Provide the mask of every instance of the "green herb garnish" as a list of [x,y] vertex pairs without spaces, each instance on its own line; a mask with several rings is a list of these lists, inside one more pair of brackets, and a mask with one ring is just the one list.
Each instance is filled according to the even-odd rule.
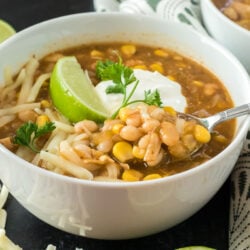
[[[107,87],[106,92],[107,94],[114,93],[118,93],[123,94],[123,98],[121,106],[118,109],[111,117],[112,118],[116,117],[120,109],[133,103],[142,102],[147,103],[145,104],[152,105],[161,106],[162,104],[161,100],[160,95],[157,89],[153,91],[149,90],[145,91],[143,100],[138,100],[130,101],[130,100],[136,89],[138,85],[139,81],[135,76],[133,69],[126,66],[122,63],[122,60],[119,56],[119,61],[115,62],[108,60],[104,61],[98,61],[96,67],[96,73],[99,78],[104,81],[107,80],[112,80],[114,84]],[[130,93],[127,93],[127,86],[131,84],[135,84],[134,85]]]
[[48,122],[43,126],[38,126],[37,124],[30,121],[25,123],[22,126],[17,129],[16,134],[14,137],[13,142],[15,144],[26,146],[35,152],[39,154],[40,150],[38,150],[36,144],[36,140],[42,136],[53,131],[56,128],[53,122]]

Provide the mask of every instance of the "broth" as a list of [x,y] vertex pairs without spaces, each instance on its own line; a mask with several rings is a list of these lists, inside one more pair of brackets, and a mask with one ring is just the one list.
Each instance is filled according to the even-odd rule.
[[[34,118],[27,118],[20,112],[6,116],[11,116],[10,121],[0,127],[0,143],[4,144],[11,150],[27,160],[39,166],[58,173],[79,178],[87,178],[75,175],[67,169],[63,169],[52,162],[47,162],[37,154],[26,148],[8,143],[21,125],[28,120],[34,120],[42,114],[48,116],[50,121],[54,121],[58,119],[60,123],[65,123],[68,127],[73,128],[75,124],[69,123],[53,106],[49,93],[49,82],[50,74],[54,67],[57,60],[65,56],[75,56],[81,65],[82,69],[87,70],[89,76],[94,86],[100,82],[96,74],[96,65],[97,61],[103,61],[107,59],[117,62],[117,54],[121,57],[124,64],[131,68],[158,72],[181,85],[182,93],[185,97],[187,102],[186,112],[192,114],[203,117],[233,107],[233,103],[229,94],[221,82],[210,72],[202,66],[195,62],[173,51],[136,44],[108,43],[104,44],[91,44],[56,52],[48,55],[40,60],[35,67],[31,87],[39,77],[45,75],[43,83],[37,96],[34,102],[41,106],[32,108]],[[233,138],[235,130],[235,121],[231,120],[223,123],[216,127],[216,131],[212,135],[210,142],[206,144],[200,152],[182,160],[170,161],[168,157],[165,153],[159,162],[152,167],[143,160],[135,158],[117,164],[117,160],[110,150],[107,154],[110,162],[101,167],[96,163],[91,163],[91,170],[88,169],[95,180],[123,180],[127,181],[148,179],[162,177],[185,171],[198,165],[216,155],[226,148]],[[70,161],[71,156],[68,156],[68,152],[73,148],[67,148],[66,153],[58,153],[59,142],[55,138],[55,132],[41,138],[38,142],[45,154],[50,151],[65,160]],[[0,107],[2,110],[7,107],[16,105],[20,99],[21,86],[11,89],[8,84],[1,91],[2,95],[0,103]],[[109,131],[104,133],[99,131],[93,133],[93,140],[87,146],[95,144],[91,150],[91,154],[99,154],[96,141],[103,137],[112,135],[113,144],[117,141],[122,140],[108,130]],[[60,131],[62,141],[66,139],[71,143],[79,134],[72,136],[72,132]],[[132,176],[123,179],[123,173],[128,169],[133,169]],[[21,73],[13,80],[15,85]],[[77,165],[76,161],[73,156],[72,161],[74,165]],[[137,146],[138,140],[130,143]],[[84,142],[85,135],[81,135]],[[73,150],[72,156],[77,152]],[[158,133],[158,128],[154,130]],[[25,99],[24,103],[29,102]],[[166,145],[161,147],[165,149]],[[53,140],[53,148],[51,145]]]

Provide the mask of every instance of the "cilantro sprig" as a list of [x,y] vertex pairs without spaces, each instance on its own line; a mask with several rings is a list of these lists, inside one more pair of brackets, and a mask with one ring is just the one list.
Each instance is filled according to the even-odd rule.
[[[108,80],[112,80],[114,84],[111,85],[106,88],[106,94],[114,93],[118,93],[123,94],[123,98],[121,106],[114,112],[111,117],[114,118],[116,117],[120,109],[133,103],[142,102],[147,103],[145,104],[152,105],[161,106],[162,103],[159,92],[157,89],[153,91],[147,89],[144,93],[144,99],[140,100],[136,100],[130,101],[130,100],[134,93],[140,81],[135,77],[133,69],[128,67],[122,63],[122,58],[121,60],[120,56],[118,62],[114,62],[109,60],[103,61],[98,61],[96,67],[96,72],[97,76],[103,81]],[[131,84],[133,84],[132,90],[128,94],[127,87]]]
[[38,126],[37,124],[30,121],[25,123],[20,127],[18,128],[15,135],[13,139],[13,143],[16,144],[26,146],[36,153],[39,153],[40,151],[37,147],[36,143],[37,139],[46,134],[51,132],[56,128],[53,122],[49,122],[45,123],[46,124],[42,126]]

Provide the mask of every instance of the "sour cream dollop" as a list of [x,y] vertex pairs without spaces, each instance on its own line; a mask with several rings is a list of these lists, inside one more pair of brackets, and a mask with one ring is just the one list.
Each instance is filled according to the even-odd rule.
[[[129,101],[135,100],[139,100],[144,99],[144,91],[149,90],[153,91],[156,89],[159,91],[163,106],[171,106],[176,110],[183,113],[187,105],[186,98],[182,95],[181,88],[180,84],[171,80],[158,72],[151,72],[146,70],[136,69],[135,68],[134,73],[135,77],[140,81],[133,95]],[[96,85],[95,89],[97,93],[103,102],[107,110],[110,111],[110,114],[114,113],[121,105],[123,97],[123,94],[106,94],[105,90],[108,86],[113,84],[113,81],[109,80],[110,81],[103,81]],[[129,94],[133,87],[133,83],[126,88]]]

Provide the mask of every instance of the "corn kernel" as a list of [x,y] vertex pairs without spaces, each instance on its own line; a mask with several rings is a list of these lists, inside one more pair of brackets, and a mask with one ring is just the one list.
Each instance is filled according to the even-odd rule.
[[174,81],[176,81],[176,78],[174,76],[170,75],[167,76],[169,80]]
[[164,73],[164,71],[163,67],[161,63],[154,63],[150,65],[150,69],[154,71],[158,71],[160,73]]
[[49,120],[48,116],[44,115],[39,115],[36,120],[36,125],[37,123],[38,127],[42,127],[43,126],[48,122],[49,122]]
[[105,55],[100,51],[96,50],[92,50],[90,53],[91,57],[97,58],[101,58]]
[[154,54],[158,56],[166,58],[167,56],[168,58],[168,54],[165,50],[161,49],[156,49],[155,51],[154,49]]
[[150,175],[146,175],[143,179],[144,180],[150,180],[162,178],[163,177],[159,174],[148,174]]
[[49,108],[51,105],[49,101],[47,100],[43,100],[39,103],[41,104],[41,108]]
[[196,80],[192,81],[192,82],[195,86],[200,87],[204,86],[204,83],[200,81]]
[[147,66],[145,65],[136,65],[132,67],[134,68],[132,69],[138,69],[147,70]]
[[129,109],[125,107],[126,108],[122,108],[119,110],[119,114],[118,115],[121,121],[126,122],[126,121],[130,114],[130,110]]
[[139,159],[143,159],[145,154],[146,150],[138,147],[139,146],[133,146],[133,148],[132,153],[135,158]]
[[199,142],[202,143],[206,143],[210,141],[211,137],[211,135],[209,131],[204,127],[198,124],[196,126],[195,124],[194,135],[195,139]]
[[170,115],[175,116],[177,115],[177,113],[174,108],[173,108],[169,106],[166,106],[163,108],[165,112],[169,113]]
[[131,144],[127,142],[123,141],[119,141],[121,142],[117,142],[113,147],[112,152],[115,157],[121,162],[125,162],[131,159],[133,159],[132,148]]
[[218,142],[223,143],[227,143],[228,141],[228,140],[225,136],[221,135],[215,135],[213,138]]
[[129,45],[123,45],[121,48],[122,53],[128,56],[131,56],[135,54],[136,52],[136,47],[135,45],[131,45],[127,44]]
[[136,170],[132,169],[127,169],[123,172],[122,177],[122,179],[125,181],[140,181],[142,179],[143,175],[142,173]]
[[115,134],[119,134],[121,130],[124,126],[123,124],[118,124],[120,123],[116,124],[112,127],[112,132]]

